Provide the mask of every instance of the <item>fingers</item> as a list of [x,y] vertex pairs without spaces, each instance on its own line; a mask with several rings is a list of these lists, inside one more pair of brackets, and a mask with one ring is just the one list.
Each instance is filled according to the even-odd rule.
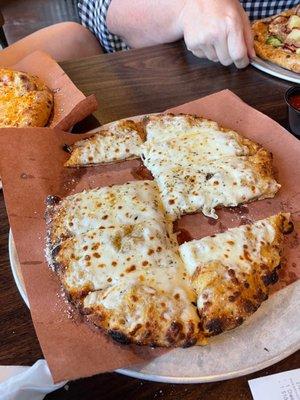
[[244,31],[238,27],[232,27],[229,31],[227,39],[228,50],[231,60],[233,61],[237,68],[245,68],[249,64],[248,51],[244,36]]
[[204,46],[201,49],[204,53],[206,57],[210,60],[214,62],[218,62],[218,57],[214,48],[213,45],[210,45],[208,44]]
[[206,57],[205,53],[201,50],[200,49],[196,50],[191,50],[189,49],[196,57],[201,58],[206,58]]
[[219,60],[215,50],[213,47],[214,46],[203,46],[203,47],[196,50],[191,50],[194,55],[199,58],[206,58],[214,62],[218,62]]
[[215,45],[215,48],[218,59],[221,64],[225,66],[229,66],[233,62],[228,50],[227,39],[225,36],[223,39],[218,41]]
[[218,19],[217,17],[206,24],[202,25],[202,29],[199,29],[199,25],[191,24],[187,25],[188,27],[184,33],[184,38],[188,47],[196,56],[201,58],[205,57],[214,62],[218,61],[225,66],[234,63],[237,68],[245,68],[249,63],[249,58],[255,57],[252,32],[249,20],[247,15],[240,4],[236,9],[228,11],[226,16]]
[[[234,63],[237,68],[245,68],[249,63],[248,53],[252,57],[253,41],[251,31],[247,30],[247,25],[242,23],[242,17],[234,23],[232,22],[228,27],[227,32],[224,30],[219,32],[217,39],[213,40],[199,40],[199,48],[192,50],[193,54],[201,58],[205,57],[212,61],[217,62],[219,61],[223,66],[228,66]],[[243,33],[247,33],[247,36]]]
[[243,32],[236,32],[229,32],[228,37],[224,37],[219,39],[214,45],[207,45],[200,48],[192,51],[194,55],[201,58],[205,57],[212,61],[217,62],[219,61],[222,65],[227,66],[231,65],[233,62],[237,68],[245,68],[249,63],[249,59],[247,55],[247,46],[244,37]]

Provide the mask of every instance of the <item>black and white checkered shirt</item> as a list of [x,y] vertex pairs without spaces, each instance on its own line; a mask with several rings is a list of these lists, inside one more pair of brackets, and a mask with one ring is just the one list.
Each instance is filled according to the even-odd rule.
[[[106,17],[111,0],[80,0],[78,4],[79,14],[82,24],[86,27],[97,37],[105,51],[112,52],[129,49],[125,42],[119,37],[109,32],[106,23]],[[299,0],[240,0],[246,12],[248,13],[250,20],[259,19],[278,14],[279,13],[286,9],[291,8],[299,4]]]
[[80,0],[78,3],[78,7],[80,19],[82,24],[87,28],[97,37],[101,44],[103,48],[106,52],[112,52],[129,49],[125,42],[116,35],[110,33],[107,28],[106,21],[107,14],[108,10],[111,0]]

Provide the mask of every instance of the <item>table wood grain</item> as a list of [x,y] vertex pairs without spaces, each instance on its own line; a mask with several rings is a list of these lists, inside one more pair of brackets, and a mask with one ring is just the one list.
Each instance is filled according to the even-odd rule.
[[[226,68],[207,61],[199,60],[187,52],[183,44],[177,43],[108,55],[103,55],[73,62],[62,62],[63,68],[75,83],[87,95],[95,92],[99,101],[99,109],[95,114],[76,127],[78,132],[98,125],[97,119],[103,124],[113,120],[134,115],[162,111],[168,108],[212,93],[227,88],[234,92],[249,104],[287,127],[287,112],[283,97],[285,91],[291,84],[267,75],[250,67],[240,71],[233,67]],[[217,400],[252,399],[247,381],[253,378],[300,367],[300,351],[286,359],[262,371],[243,377],[226,381],[206,384],[178,385],[149,382],[126,377],[115,373],[105,374],[69,383],[66,387],[47,396],[46,399],[81,400],[99,399],[108,400],[120,398],[126,400],[160,399]],[[30,315],[17,290],[10,268],[7,243],[9,226],[2,193],[0,193],[0,365],[9,364],[30,365],[43,356],[36,337]]]

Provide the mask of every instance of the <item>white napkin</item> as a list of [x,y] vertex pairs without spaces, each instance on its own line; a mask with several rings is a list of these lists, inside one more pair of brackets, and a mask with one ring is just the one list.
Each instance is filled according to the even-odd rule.
[[0,366],[0,400],[42,400],[45,396],[47,394],[60,388],[68,382],[62,382],[55,384],[54,383],[46,361],[44,360],[38,360],[32,367],[12,366]]

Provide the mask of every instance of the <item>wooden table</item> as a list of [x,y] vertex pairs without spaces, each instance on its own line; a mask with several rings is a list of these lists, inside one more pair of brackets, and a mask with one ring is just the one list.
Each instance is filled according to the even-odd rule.
[[[94,114],[102,123],[134,115],[162,111],[168,108],[226,88],[233,91],[249,104],[268,115],[283,125],[287,127],[287,115],[283,94],[290,85],[285,82],[268,76],[250,67],[240,72],[233,67],[226,68],[206,61],[199,60],[187,52],[181,43],[177,43],[116,54],[99,56],[74,62],[66,62],[61,65],[72,79],[85,94],[96,93],[99,100],[99,110]],[[100,375],[70,383],[67,387],[47,396],[47,400],[54,399],[97,399],[106,400],[119,398],[123,400],[162,399],[211,400],[216,399],[221,400],[252,399],[247,381],[252,378],[296,368],[300,365],[300,351],[271,367],[251,375],[227,381],[207,384],[177,385],[155,383],[128,378],[114,373]],[[7,245],[9,224],[7,219],[2,192],[0,198],[0,329],[0,365],[7,364],[30,365],[43,356],[35,334],[29,312],[22,300],[15,285],[10,268]],[[81,127],[94,126],[96,121],[90,117]]]

